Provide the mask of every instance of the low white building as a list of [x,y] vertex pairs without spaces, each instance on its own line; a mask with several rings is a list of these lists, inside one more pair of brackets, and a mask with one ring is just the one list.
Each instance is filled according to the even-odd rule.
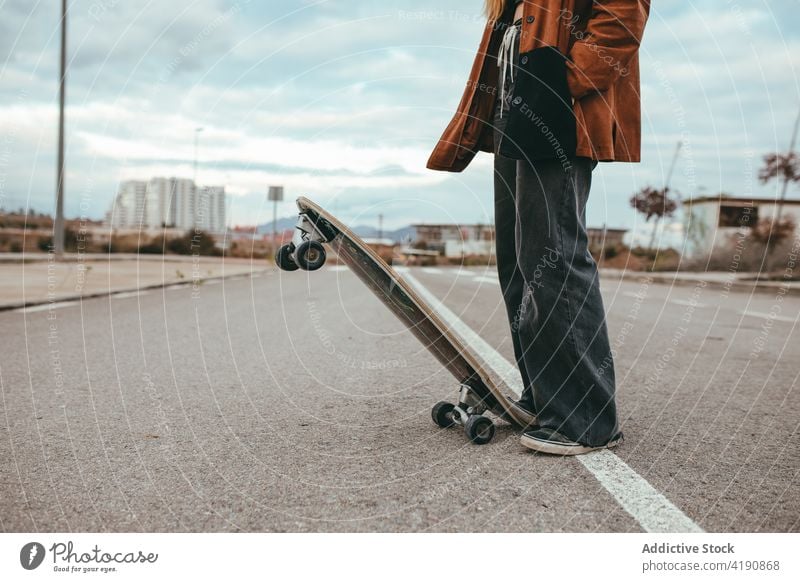
[[[449,258],[457,258],[471,255],[488,256],[495,254],[495,227],[491,224],[416,224],[412,226],[414,230],[416,243],[423,243],[426,249],[437,251]],[[603,228],[587,228],[590,247],[610,247],[623,244],[623,238],[627,229]]]
[[488,255],[494,253],[494,226],[487,224],[416,224],[411,226],[414,230],[414,239],[416,243],[424,243],[426,249],[437,251],[448,257],[458,257],[466,255]]
[[489,256],[495,254],[495,245],[493,240],[447,240],[444,244],[444,256],[450,258],[456,258],[473,255],[478,256]]
[[[714,248],[729,247],[760,220],[776,218],[779,201],[771,198],[743,198],[721,195],[717,196],[695,198],[684,201],[684,231],[686,238],[686,254],[693,256],[709,254]],[[784,202],[782,217],[792,216],[796,225],[800,225],[800,200],[787,198]]]

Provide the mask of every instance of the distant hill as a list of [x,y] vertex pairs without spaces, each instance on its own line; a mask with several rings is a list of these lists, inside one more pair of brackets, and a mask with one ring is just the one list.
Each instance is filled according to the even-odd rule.
[[[385,230],[380,234],[382,238],[388,238],[396,242],[402,242],[407,239],[413,237],[414,233],[414,229],[410,226],[406,226],[399,229],[393,230]],[[379,232],[375,227],[369,226],[357,226],[352,228],[353,232],[362,238],[379,238]]]
[[[385,230],[382,234],[382,238],[389,238],[398,243],[402,242],[413,236],[415,230],[410,226],[406,226],[395,230]],[[355,234],[362,238],[378,238],[378,229],[372,226],[361,225],[350,228]],[[294,228],[297,221],[297,216],[281,218],[277,220],[277,229],[279,232]],[[257,226],[257,232],[260,234],[268,234],[272,232],[273,226],[271,221]]]
[[[291,217],[279,218],[277,221],[277,230],[280,232],[289,229],[293,229],[297,221],[297,216]],[[255,229],[258,234],[270,234],[273,230],[273,224],[270,220],[270,222],[259,225]]]

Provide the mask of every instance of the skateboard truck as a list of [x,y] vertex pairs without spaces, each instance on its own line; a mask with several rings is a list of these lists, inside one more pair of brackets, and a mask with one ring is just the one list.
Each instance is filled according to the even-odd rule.
[[434,423],[443,428],[447,428],[456,425],[463,426],[468,438],[475,444],[486,444],[492,439],[495,433],[495,426],[493,421],[484,414],[489,408],[483,399],[476,393],[474,388],[468,384],[462,382],[457,405],[444,401],[437,403],[432,409],[431,413]]
[[277,264],[282,270],[293,271],[299,268],[308,271],[314,271],[322,267],[326,260],[326,253],[322,243],[330,242],[335,236],[328,222],[317,216],[311,215],[307,212],[301,212],[298,217],[295,234],[291,242],[280,247],[277,252],[275,258]]

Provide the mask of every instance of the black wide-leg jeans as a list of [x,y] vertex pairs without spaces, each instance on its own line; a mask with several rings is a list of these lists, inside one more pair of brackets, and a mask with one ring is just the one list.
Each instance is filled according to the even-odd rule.
[[573,440],[589,446],[602,446],[618,433],[618,425],[615,398],[615,375],[596,263],[589,252],[585,220],[585,212],[595,161],[581,157],[564,160],[513,160],[495,153],[494,176],[497,266],[511,329],[515,354],[525,388],[522,399],[536,411],[538,426],[554,429]]

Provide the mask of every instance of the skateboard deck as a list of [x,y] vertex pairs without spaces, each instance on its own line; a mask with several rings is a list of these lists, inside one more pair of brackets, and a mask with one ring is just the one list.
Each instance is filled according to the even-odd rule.
[[483,413],[489,410],[523,428],[526,422],[507,404],[507,398],[459,337],[454,334],[436,313],[392,267],[338,219],[307,198],[301,197],[296,200],[299,213],[296,233],[292,242],[281,247],[276,254],[276,262],[281,269],[291,271],[298,269],[313,271],[323,266],[326,256],[323,243],[329,245],[350,269],[411,332],[452,375],[460,386],[458,403],[440,402],[431,410],[434,423],[442,427],[462,425],[471,441],[480,444],[488,442],[494,434],[494,423]]

